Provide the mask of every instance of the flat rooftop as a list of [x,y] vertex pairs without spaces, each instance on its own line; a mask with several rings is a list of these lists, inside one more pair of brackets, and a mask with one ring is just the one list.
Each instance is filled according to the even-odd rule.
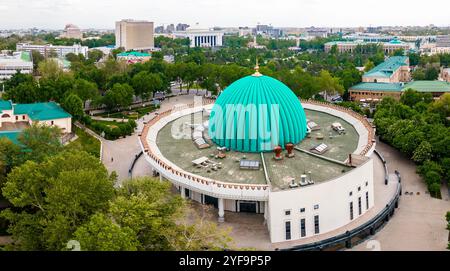
[[[322,142],[328,145],[328,149],[323,155],[324,159],[295,149],[295,157],[277,161],[273,159],[275,153],[269,152],[263,154],[257,153],[244,153],[232,151],[225,152],[226,157],[222,159],[215,157],[218,153],[217,145],[211,144],[210,148],[198,149],[191,138],[174,138],[173,134],[178,135],[182,132],[188,135],[191,131],[191,127],[179,124],[190,123],[194,116],[187,115],[169,123],[158,132],[156,143],[164,157],[184,170],[201,176],[224,182],[247,184],[267,184],[265,174],[262,163],[264,159],[269,179],[273,189],[289,189],[290,178],[295,178],[297,182],[304,173],[316,183],[333,179],[352,169],[342,164],[350,154],[357,148],[359,137],[354,127],[342,119],[333,115],[311,110],[304,110],[308,119],[315,122],[320,126],[320,130],[312,131],[310,138],[306,138],[295,147],[306,151]],[[196,166],[191,162],[204,156],[218,166],[218,170]],[[258,170],[240,169],[240,159],[259,161],[261,166]],[[331,128],[332,122],[339,122],[346,130],[345,134],[340,135]],[[208,120],[209,116],[203,116],[203,121]],[[324,158],[334,159],[338,162],[334,162]],[[196,117],[200,117],[202,113],[196,113]],[[323,134],[323,139],[319,139],[319,134]]]

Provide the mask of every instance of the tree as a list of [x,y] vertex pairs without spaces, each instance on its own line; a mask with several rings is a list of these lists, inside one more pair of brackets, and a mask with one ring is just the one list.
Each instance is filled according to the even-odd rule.
[[40,62],[38,66],[38,71],[40,75],[44,78],[57,78],[64,73],[58,62],[54,59],[47,59],[47,60]]
[[109,176],[105,168],[98,159],[85,152],[71,151],[64,151],[48,158],[41,162],[28,161],[12,170],[2,191],[4,196],[18,209],[9,209],[2,212],[1,216],[11,222],[8,230],[14,240],[13,248],[20,250],[64,250],[67,242],[72,239],[77,228],[87,222],[93,214],[104,211],[108,208],[109,202],[114,197],[113,179]]
[[332,76],[331,75],[328,71],[322,70],[318,78],[318,83],[320,91],[324,91],[326,98],[325,96],[326,99],[328,95],[337,93],[341,94],[345,91],[344,90],[343,86],[339,83],[339,79]]
[[5,99],[9,99],[16,103],[33,103],[39,101],[40,101],[40,97],[39,90],[35,82],[24,82],[13,88],[11,88],[7,90],[2,98]]
[[111,205],[110,211],[112,217],[122,228],[126,227],[130,228],[136,233],[139,243],[138,250],[150,250],[154,251],[167,250],[214,250],[227,248],[229,240],[226,230],[222,230],[213,224],[197,219],[192,213],[188,211],[186,203],[178,196],[174,196],[170,191],[170,183],[161,183],[158,179],[142,178],[140,179],[134,179],[123,183],[123,187],[118,190],[117,197]]
[[5,91],[8,91],[18,86],[22,83],[34,83],[34,80],[32,75],[28,74],[24,74],[18,71],[16,71],[16,73],[8,80],[4,83]]
[[33,62],[33,69],[36,71],[39,65],[39,63],[45,60],[45,58],[40,52],[36,50],[32,50],[31,53],[32,58]]
[[97,49],[92,50],[88,51],[88,58],[93,61],[96,62],[97,62],[103,58],[104,54],[103,52]]
[[417,81],[418,80],[425,80],[426,78],[425,71],[421,68],[417,68],[417,69],[413,71],[412,76],[413,79]]
[[84,114],[83,105],[83,101],[75,94],[69,94],[64,100],[63,104],[62,102],[62,107],[76,119],[78,120],[82,118]]
[[425,71],[425,80],[437,80],[437,79],[439,76],[439,69],[434,67],[428,67]]
[[445,118],[450,117],[450,93],[445,93],[445,94],[441,96],[439,100],[434,101],[431,105],[429,109],[430,111],[438,114],[443,118]]
[[118,108],[127,106],[131,104],[132,102],[134,91],[132,87],[130,85],[126,84],[118,84],[118,83],[114,85],[112,89],[107,91],[104,96],[103,99],[103,103],[110,109]]
[[48,156],[54,155],[62,150],[62,145],[60,139],[61,132],[59,128],[55,126],[49,127],[51,126],[40,125],[34,122],[31,126],[25,129],[19,134],[18,139],[19,142],[23,147],[25,151],[23,153],[24,158],[22,159],[25,161],[30,160],[38,162],[42,161]]
[[72,92],[78,96],[84,103],[88,100],[94,99],[99,96],[97,85],[95,83],[88,81],[84,79],[76,79],[74,82]]
[[374,68],[375,66],[375,65],[372,61],[368,60],[364,66],[364,71],[367,72]]
[[74,235],[76,240],[80,242],[81,250],[86,251],[136,251],[139,244],[136,234],[133,230],[128,227],[122,227],[114,222],[110,217],[102,213],[98,213],[92,216],[90,220],[77,229]]
[[0,190],[1,190],[5,178],[14,166],[18,165],[19,161],[18,162],[19,158],[21,152],[20,147],[12,142],[7,138],[4,137],[0,138]]
[[160,76],[157,74],[150,73],[145,71],[141,71],[133,77],[132,81],[132,85],[135,91],[135,94],[140,96],[145,99],[152,96],[154,92],[163,90],[163,82]]
[[415,162],[423,162],[432,158],[432,147],[430,143],[426,141],[422,141],[420,144],[414,151],[412,158]]

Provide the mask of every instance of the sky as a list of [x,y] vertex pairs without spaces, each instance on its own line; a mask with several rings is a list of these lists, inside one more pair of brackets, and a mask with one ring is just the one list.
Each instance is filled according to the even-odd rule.
[[65,24],[72,23],[84,29],[91,28],[113,29],[115,21],[126,18],[153,21],[155,26],[181,22],[193,25],[198,22],[203,26],[248,26],[252,27],[258,23],[265,24],[270,24],[277,27],[305,27],[314,26],[319,27],[394,26],[427,25],[450,26],[450,0],[350,0],[205,0],[56,0],[0,0],[0,29],[13,29],[33,27],[51,29],[63,29]]

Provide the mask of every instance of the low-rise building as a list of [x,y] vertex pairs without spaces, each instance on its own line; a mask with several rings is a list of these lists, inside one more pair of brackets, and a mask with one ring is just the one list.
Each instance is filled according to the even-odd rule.
[[355,101],[368,102],[378,102],[383,98],[388,96],[393,98],[399,100],[401,96],[406,90],[411,89],[423,93],[431,93],[434,98],[438,98],[445,93],[450,93],[450,83],[443,81],[414,81],[409,83],[383,83],[363,82],[354,86],[349,89],[349,93],[351,100]]
[[404,84],[400,83],[381,83],[363,82],[354,86],[349,89],[349,93],[351,100],[356,101],[372,101],[376,102],[387,96],[392,97],[399,101]]
[[385,54],[391,54],[397,50],[402,49],[405,51],[411,50],[411,46],[408,44],[396,39],[386,42],[367,42],[362,40],[348,41],[334,41],[326,43],[324,47],[325,52],[329,52],[335,45],[337,48],[338,52],[343,53],[351,53],[355,51],[359,46],[363,46],[373,44],[378,44],[382,46]]
[[60,128],[63,134],[67,134],[72,132],[72,116],[64,110],[57,104],[54,102],[41,103],[25,104],[15,104],[10,101],[0,100],[0,137],[7,137],[13,141],[15,140],[22,129],[35,123],[39,125],[55,126]]
[[200,27],[198,24],[194,27],[190,27],[185,31],[176,31],[173,33],[176,38],[189,38],[190,42],[190,47],[219,47],[223,45],[223,40],[224,32],[219,30],[212,30],[205,27]]
[[363,82],[386,83],[392,83],[407,82],[411,80],[409,64],[409,58],[405,56],[395,56],[387,59],[383,62],[363,75],[362,80]]
[[31,74],[33,71],[33,62],[30,53],[26,52],[15,52],[11,55],[5,54],[0,54],[0,81],[8,80],[17,72],[25,74]]
[[428,81],[422,80],[424,81],[413,81],[409,83],[408,83],[404,86],[403,91],[410,89],[423,93],[430,93],[432,94],[434,98],[438,98],[444,94],[445,93],[450,93],[450,84],[449,82],[441,81]]
[[27,52],[37,51],[45,57],[52,57],[65,58],[67,54],[72,53],[76,55],[82,54],[86,59],[88,56],[88,46],[83,46],[79,44],[75,44],[71,46],[55,46],[51,44],[41,45],[37,45],[26,43],[18,43],[16,46],[16,51]]
[[128,63],[132,64],[140,62],[145,62],[151,59],[151,55],[150,53],[146,53],[131,51],[133,52],[127,52],[119,53],[117,56],[117,60],[122,60],[127,62]]

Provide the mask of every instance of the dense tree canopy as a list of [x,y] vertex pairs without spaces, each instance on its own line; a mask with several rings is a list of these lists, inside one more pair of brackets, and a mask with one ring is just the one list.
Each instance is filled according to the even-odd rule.
[[407,90],[402,96],[400,102],[398,102],[389,97],[382,100],[377,106],[377,110],[375,114],[375,123],[377,127],[377,132],[381,138],[407,155],[420,165],[418,171],[424,178],[432,195],[436,196],[440,196],[440,184],[441,180],[450,180],[449,172],[443,168],[448,169],[450,149],[450,130],[448,117],[450,116],[448,110],[450,103],[450,94],[445,94],[440,100],[434,101],[430,94],[424,94],[418,93],[412,90]]

